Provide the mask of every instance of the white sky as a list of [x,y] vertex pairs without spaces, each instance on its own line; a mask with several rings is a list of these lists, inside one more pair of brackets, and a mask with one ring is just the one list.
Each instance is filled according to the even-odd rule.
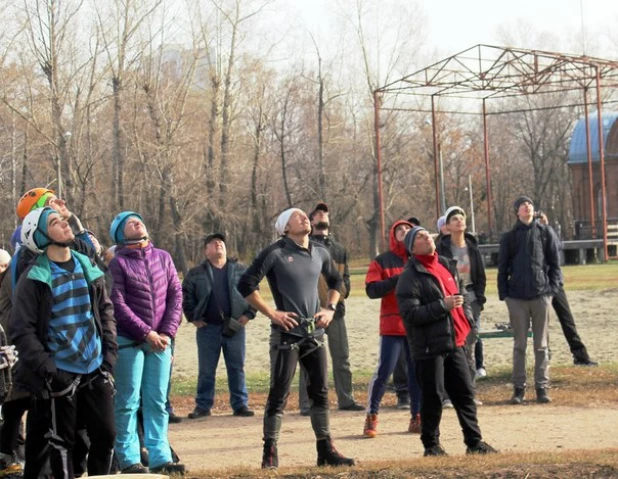
[[[610,56],[606,46],[608,37],[618,31],[618,0],[416,0],[425,12],[426,20],[427,46],[430,51],[435,51],[441,57],[450,55],[480,43],[499,45],[498,27],[523,21],[538,31],[552,34],[569,45],[562,44],[562,48],[570,53],[582,53],[581,29],[582,21],[582,3],[586,37],[587,53]],[[333,16],[332,11],[334,0],[283,0],[290,14],[322,41],[336,25],[331,24]],[[517,45],[523,48],[543,48],[540,44]],[[355,1],[342,1],[353,9]],[[389,0],[381,0],[386,5]],[[616,43],[611,50],[616,51]]]

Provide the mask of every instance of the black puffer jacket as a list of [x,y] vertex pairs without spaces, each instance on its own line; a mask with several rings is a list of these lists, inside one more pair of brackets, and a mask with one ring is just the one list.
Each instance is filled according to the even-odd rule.
[[[470,276],[472,283],[472,289],[475,294],[477,303],[482,305],[486,303],[486,298],[485,294],[486,286],[486,278],[485,269],[476,238],[471,233],[465,233],[465,240],[470,260]],[[453,258],[451,247],[451,235],[443,235],[440,239],[436,246],[436,250],[439,255],[451,259]]]
[[528,226],[518,220],[513,229],[501,237],[498,259],[498,287],[499,299],[503,300],[508,297],[526,300],[534,299],[543,296],[554,296],[559,291],[561,283],[561,275],[559,251],[559,242],[548,226],[543,225],[535,220]]
[[[409,345],[414,359],[426,359],[456,350],[456,341],[454,320],[444,301],[444,295],[436,278],[417,260],[412,256],[409,260],[397,283],[396,294],[399,310],[405,326]],[[464,296],[464,313],[471,325],[472,313],[466,292],[457,274],[455,261],[439,256],[439,262],[450,271],[453,276],[460,284],[460,290]]]

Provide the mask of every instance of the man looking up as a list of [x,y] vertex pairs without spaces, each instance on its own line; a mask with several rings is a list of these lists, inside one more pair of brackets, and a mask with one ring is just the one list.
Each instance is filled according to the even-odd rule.
[[549,309],[552,298],[559,292],[561,275],[557,240],[547,227],[534,219],[534,205],[530,197],[520,196],[514,201],[514,211],[517,216],[517,221],[513,228],[501,237],[498,259],[498,285],[499,299],[506,302],[514,334],[513,365],[512,379],[515,390],[511,399],[511,404],[521,404],[524,399],[526,384],[526,353],[528,328],[532,326],[535,362],[534,376],[537,402],[542,403],[552,402],[547,392],[549,377],[548,335]]
[[[329,233],[330,221],[328,206],[324,203],[318,203],[313,211],[309,214],[312,230],[310,239],[325,246],[328,250],[336,268],[343,279],[342,292],[334,313],[333,320],[325,331],[328,336],[328,345],[332,362],[334,383],[337,396],[339,409],[349,411],[362,411],[365,407],[356,403],[353,396],[352,377],[349,360],[349,350],[347,330],[345,320],[345,300],[350,294],[350,278],[347,253],[343,245],[334,240]],[[299,389],[301,414],[309,415],[309,401],[306,391],[306,373],[301,369]],[[323,307],[327,305],[327,293],[328,287],[323,276],[319,279],[319,293],[320,303]]]
[[[11,338],[19,352],[22,364],[15,381],[33,394],[35,398],[29,412],[26,445],[26,465],[24,473],[25,478],[38,478],[48,451],[54,477],[69,479],[74,477],[72,454],[77,426],[85,423],[91,444],[88,459],[88,475],[107,475],[111,464],[115,433],[113,407],[113,382],[110,376],[117,358],[116,329],[111,302],[107,296],[102,272],[91,264],[89,258],[69,249],[75,238],[67,221],[49,206],[31,211],[24,220],[21,236],[23,246],[39,256],[21,276],[14,294],[11,324]],[[48,428],[48,434],[37,433]]]
[[456,411],[467,448],[467,454],[484,454],[498,452],[483,441],[477,418],[477,410],[468,365],[463,348],[470,329],[471,310],[465,300],[465,290],[459,282],[455,263],[436,254],[434,240],[427,230],[416,226],[407,233],[404,242],[411,256],[397,283],[396,297],[416,366],[416,373],[422,393],[421,412],[421,440],[425,449],[424,456],[441,456],[447,454],[440,443],[440,423],[442,415],[443,389],[448,394]]
[[[355,460],[344,457],[334,448],[329,429],[329,418],[326,353],[323,347],[324,330],[332,321],[340,295],[342,280],[333,263],[327,248],[309,239],[311,228],[307,215],[299,208],[290,208],[279,215],[275,227],[281,238],[260,253],[239,281],[238,290],[248,303],[271,320],[271,359],[274,363],[264,418],[263,438],[264,442],[262,468],[278,468],[277,445],[283,414],[298,360],[304,366],[309,378],[307,390],[311,405],[310,409],[311,423],[316,439],[318,466],[329,465],[336,466],[353,465]],[[259,292],[259,283],[266,276],[277,308],[275,309],[265,302]],[[318,281],[323,274],[328,287],[326,308],[319,307]]]

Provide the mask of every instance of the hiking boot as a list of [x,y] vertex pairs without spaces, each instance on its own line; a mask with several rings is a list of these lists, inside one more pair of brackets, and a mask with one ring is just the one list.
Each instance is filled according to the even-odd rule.
[[196,406],[194,410],[190,413],[188,414],[188,418],[191,419],[196,419],[209,416],[211,415],[211,413],[210,409],[203,409],[199,407]]
[[448,455],[444,449],[441,444],[438,444],[427,448],[426,447],[424,453],[424,457],[439,456],[448,456]]
[[377,435],[377,427],[378,419],[377,414],[373,414],[369,413],[371,414],[367,414],[364,427],[363,436],[370,438],[375,438]]
[[136,463],[129,466],[125,468],[120,471],[121,474],[148,474],[149,472],[148,468],[144,466],[144,465],[140,463]]
[[467,447],[466,454],[489,454],[498,453],[498,451],[484,441],[479,441],[477,444],[471,447]]
[[182,422],[182,418],[174,413],[173,412],[169,414],[169,423],[172,424],[178,424]]
[[278,455],[277,444],[275,440],[271,439],[266,439],[264,442],[263,451],[263,455],[261,469],[278,469]]
[[421,419],[420,414],[416,414],[415,416],[411,418],[409,423],[408,432],[414,434],[420,434],[421,432]]
[[548,396],[546,388],[537,388],[536,391],[536,399],[538,403],[546,404],[552,402],[551,398]]
[[510,404],[517,405],[522,404],[524,399],[525,393],[525,388],[514,387],[514,393],[511,399],[510,400]]
[[410,400],[408,395],[406,394],[401,394],[403,395],[399,396],[398,395],[396,408],[400,410],[406,410],[410,408]]
[[598,366],[598,362],[593,361],[589,358],[574,358],[574,365],[577,366],[594,367]]
[[175,475],[184,475],[186,471],[184,464],[178,463],[169,462],[164,464],[149,469],[152,474]]
[[241,407],[235,410],[234,410],[233,414],[234,416],[243,417],[251,417],[255,415],[254,411],[250,410],[247,406],[241,406]]
[[328,435],[325,439],[318,440],[316,443],[317,453],[318,453],[317,462],[317,466],[354,466],[355,462],[354,459],[345,457],[336,450],[331,439]]
[[14,458],[9,455],[2,454],[2,456],[6,456],[11,459],[6,459],[4,458],[0,459],[0,477],[7,478],[12,478],[23,477],[23,469],[22,465],[18,462],[14,460]]
[[360,404],[356,403],[358,402],[353,402],[353,403],[347,406],[337,408],[340,410],[345,411],[361,411],[365,410],[365,407]]

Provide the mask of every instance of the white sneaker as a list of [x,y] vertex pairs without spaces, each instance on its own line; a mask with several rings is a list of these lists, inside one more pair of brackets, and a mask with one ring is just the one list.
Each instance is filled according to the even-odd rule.
[[478,378],[483,378],[487,377],[487,373],[485,369],[485,368],[482,367],[478,369],[477,368],[475,376],[478,380]]
[[482,406],[483,404],[484,403],[480,400],[475,398],[474,401],[476,406]]
[[442,403],[442,407],[445,408],[454,408],[454,407],[450,399],[445,399]]

